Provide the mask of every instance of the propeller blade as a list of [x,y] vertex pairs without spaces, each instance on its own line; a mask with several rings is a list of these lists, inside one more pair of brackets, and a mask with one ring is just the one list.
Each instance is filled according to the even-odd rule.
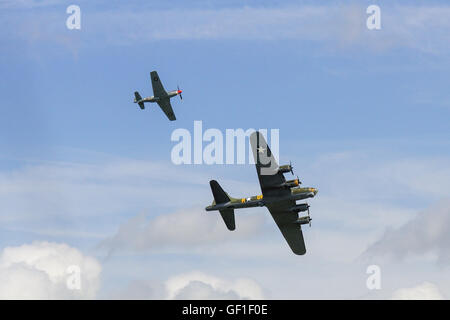
[[294,175],[293,171],[292,162],[290,161],[291,174]]
[[307,209],[309,221],[309,225],[311,228],[311,223],[312,219],[310,217],[310,212],[309,207],[311,206],[308,205]]
[[179,93],[178,93],[180,97],[180,101],[181,100],[183,99],[181,93],[181,91],[178,85],[177,84],[177,89]]

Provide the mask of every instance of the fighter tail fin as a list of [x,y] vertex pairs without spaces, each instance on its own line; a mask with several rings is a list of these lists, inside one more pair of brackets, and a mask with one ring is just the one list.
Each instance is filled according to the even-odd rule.
[[[215,204],[222,204],[227,202],[230,201],[230,197],[228,195],[215,180],[211,180],[210,182],[210,186],[212,191],[215,202]],[[219,211],[227,227],[230,231],[235,230],[235,220],[234,209],[228,208],[226,209],[219,210]]]

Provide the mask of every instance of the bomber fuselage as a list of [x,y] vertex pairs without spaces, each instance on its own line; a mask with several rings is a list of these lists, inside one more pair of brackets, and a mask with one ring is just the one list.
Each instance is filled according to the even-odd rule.
[[247,208],[265,206],[278,202],[287,200],[291,200],[295,201],[314,197],[317,194],[318,190],[314,188],[302,187],[291,188],[291,193],[287,196],[283,197],[269,198],[264,198],[263,195],[254,196],[246,198],[234,198],[230,197],[230,201],[220,204],[216,204],[214,201],[213,204],[205,208],[207,212],[210,211],[226,209],[230,209]]

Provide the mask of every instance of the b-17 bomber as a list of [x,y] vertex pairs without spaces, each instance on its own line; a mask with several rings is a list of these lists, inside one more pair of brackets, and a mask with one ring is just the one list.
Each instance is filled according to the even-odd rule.
[[[309,206],[306,202],[297,204],[296,201],[314,197],[318,191],[317,189],[308,187],[300,187],[301,182],[297,179],[290,180],[286,180],[284,174],[289,172],[294,173],[291,164],[287,165],[279,166],[276,161],[262,134],[257,131],[250,135],[250,141],[255,161],[256,169],[262,193],[261,195],[244,198],[234,198],[228,195],[215,180],[210,180],[210,186],[213,194],[214,200],[210,206],[206,207],[206,211],[219,211],[224,221],[227,228],[232,231],[236,229],[235,220],[234,209],[257,207],[267,207],[285,239],[293,252],[298,255],[304,255],[306,251],[301,225],[307,224],[311,225],[311,218],[309,212]],[[307,214],[300,217],[299,212],[307,212]]]
[[167,92],[164,88],[156,71],[151,71],[150,75],[153,91],[153,96],[145,98],[142,98],[138,91],[134,92],[135,96],[134,103],[137,103],[141,109],[145,109],[144,103],[147,102],[153,103],[156,102],[169,119],[171,121],[177,120],[176,118],[170,102],[171,98],[179,95],[182,101],[182,90],[178,89]]

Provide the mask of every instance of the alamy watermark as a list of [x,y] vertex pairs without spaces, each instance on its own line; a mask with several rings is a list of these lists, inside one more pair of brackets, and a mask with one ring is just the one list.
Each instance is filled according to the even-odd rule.
[[381,28],[381,10],[379,6],[377,5],[371,5],[367,7],[366,12],[366,13],[371,15],[367,18],[366,25],[369,30],[380,30]]
[[264,137],[265,141],[270,141],[270,146],[271,154],[266,153],[268,149],[263,140],[261,140],[258,150],[252,150],[249,143],[250,137],[256,130],[251,128],[246,130],[241,128],[233,129],[226,129],[224,134],[221,130],[214,128],[209,128],[203,132],[203,121],[194,121],[193,134],[187,129],[181,127],[172,132],[171,137],[171,142],[179,142],[171,149],[171,162],[177,165],[186,164],[205,164],[209,165],[218,164],[255,164],[254,157],[254,153],[258,152],[259,162],[273,169],[271,158],[279,159],[279,129],[259,129],[260,134]]
[[68,276],[66,280],[66,285],[69,290],[81,290],[81,268],[77,265],[71,265],[67,267],[66,272]]
[[377,265],[369,265],[366,270],[366,273],[370,275],[369,276],[366,281],[366,285],[369,290],[380,290],[381,288],[381,268]]
[[71,5],[67,7],[66,12],[66,13],[71,15],[66,19],[66,27],[70,30],[75,30],[73,29],[80,30],[81,28],[81,10],[79,6],[77,5]]

